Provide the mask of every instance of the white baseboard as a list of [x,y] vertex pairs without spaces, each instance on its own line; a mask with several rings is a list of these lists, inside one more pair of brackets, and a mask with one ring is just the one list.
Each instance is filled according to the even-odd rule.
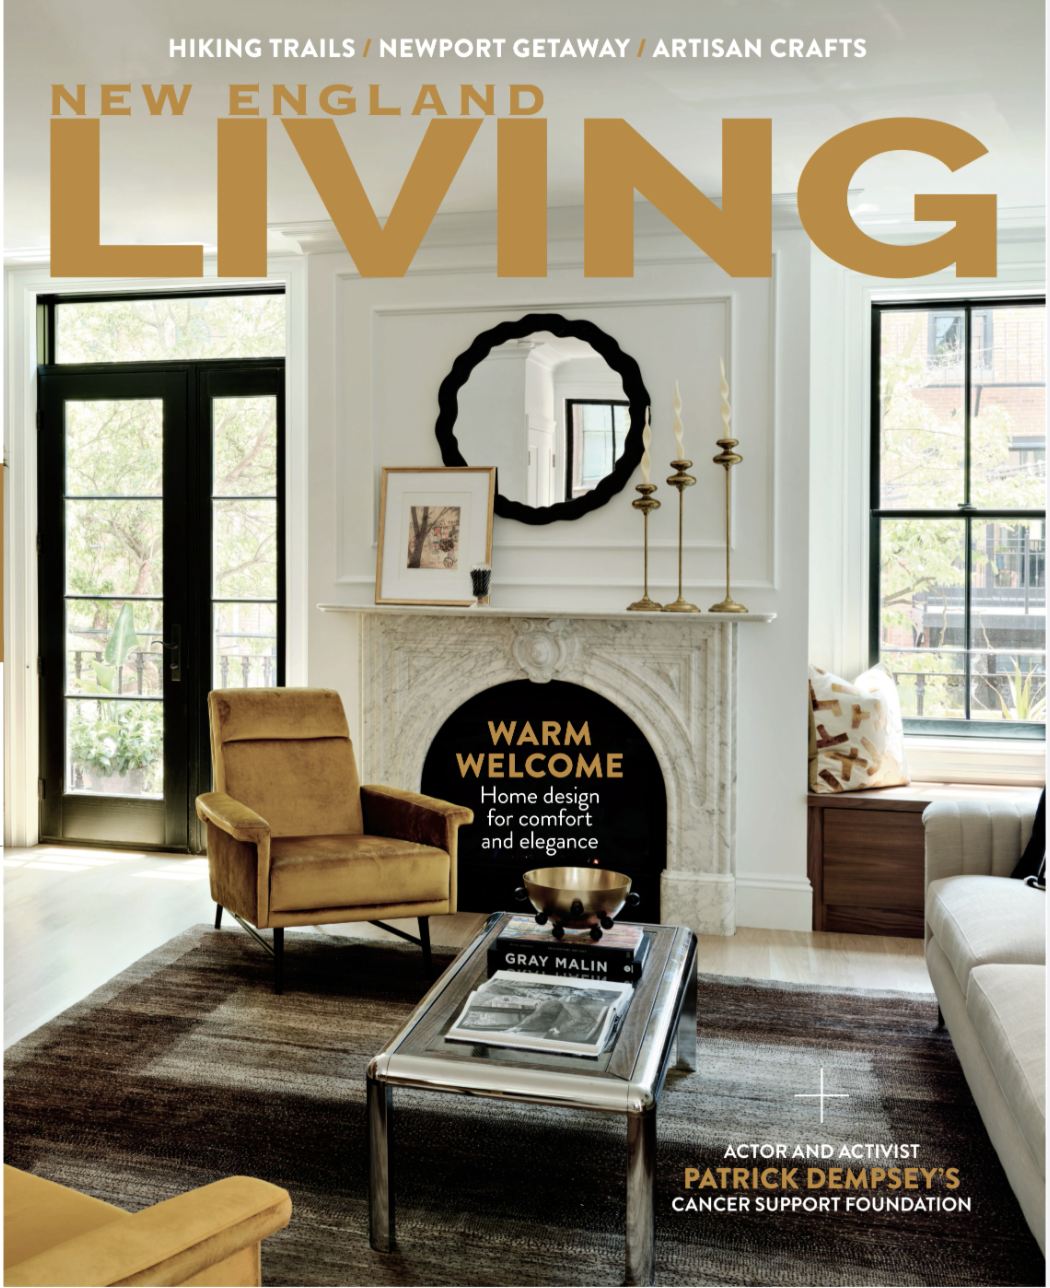
[[807,931],[812,929],[812,888],[808,879],[803,877],[788,877],[771,873],[738,873],[736,884],[736,923],[738,927]]

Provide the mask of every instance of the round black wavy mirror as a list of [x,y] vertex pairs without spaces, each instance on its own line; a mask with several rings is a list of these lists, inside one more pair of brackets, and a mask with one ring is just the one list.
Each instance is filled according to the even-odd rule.
[[603,505],[624,487],[642,458],[642,433],[649,399],[637,362],[622,351],[615,340],[592,323],[539,312],[501,324],[478,335],[469,348],[458,356],[440,387],[436,433],[445,466],[497,465],[496,514],[535,525],[579,517]]

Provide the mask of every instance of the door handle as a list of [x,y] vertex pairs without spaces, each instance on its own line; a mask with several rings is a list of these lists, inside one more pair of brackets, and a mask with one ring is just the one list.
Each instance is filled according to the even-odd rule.
[[178,624],[174,624],[170,627],[171,641],[153,641],[160,644],[163,649],[170,650],[171,655],[168,665],[171,682],[181,682],[181,629]]

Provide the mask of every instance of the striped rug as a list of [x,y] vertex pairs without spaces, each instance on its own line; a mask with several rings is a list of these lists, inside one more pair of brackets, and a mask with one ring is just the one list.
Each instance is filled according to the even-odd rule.
[[[270,990],[270,961],[242,931],[201,926],[174,939],[6,1052],[6,1160],[133,1211],[229,1174],[257,1175],[290,1190],[294,1206],[291,1225],[263,1245],[264,1283],[278,1285],[522,1285],[620,1284],[624,1266],[625,1134],[623,1120],[449,1096],[396,1092],[394,1173],[399,1248],[386,1257],[368,1248],[364,1069],[425,991],[419,951],[408,946],[289,934],[286,952],[287,993],[277,998]],[[996,1285],[1045,1283],[1044,1264],[988,1141],[933,1001],[916,994],[807,987],[707,976],[701,980],[698,1074],[671,1074],[660,1105],[656,1203],[658,1283],[683,1285]],[[849,1191],[850,1196],[964,1198],[970,1211],[846,1209],[845,1191],[787,1191],[789,1198],[838,1194],[839,1210],[755,1212],[753,1161],[727,1156],[727,1148],[766,1144],[789,1149],[777,1168],[821,1166],[957,1168],[960,1185],[948,1192],[939,1173],[932,1191]],[[746,1168],[748,1185],[726,1193],[749,1199],[749,1211],[674,1211],[674,1201],[720,1191],[682,1186],[687,1167],[718,1181],[719,1168]],[[867,1147],[920,1146],[915,1161],[867,1157]],[[835,1159],[789,1158],[796,1146],[832,1153]],[[864,1159],[842,1159],[842,1146],[859,1147]],[[822,1069],[825,1092],[823,1125],[817,1097]]]

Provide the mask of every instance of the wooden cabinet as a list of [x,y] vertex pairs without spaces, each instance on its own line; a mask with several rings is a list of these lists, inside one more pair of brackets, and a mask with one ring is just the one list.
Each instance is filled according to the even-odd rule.
[[813,891],[813,930],[922,938],[924,933],[924,831],[921,814],[932,800],[974,799],[1015,801],[1038,800],[1038,789],[940,784],[914,784],[909,787],[832,795],[809,795],[808,869]]

